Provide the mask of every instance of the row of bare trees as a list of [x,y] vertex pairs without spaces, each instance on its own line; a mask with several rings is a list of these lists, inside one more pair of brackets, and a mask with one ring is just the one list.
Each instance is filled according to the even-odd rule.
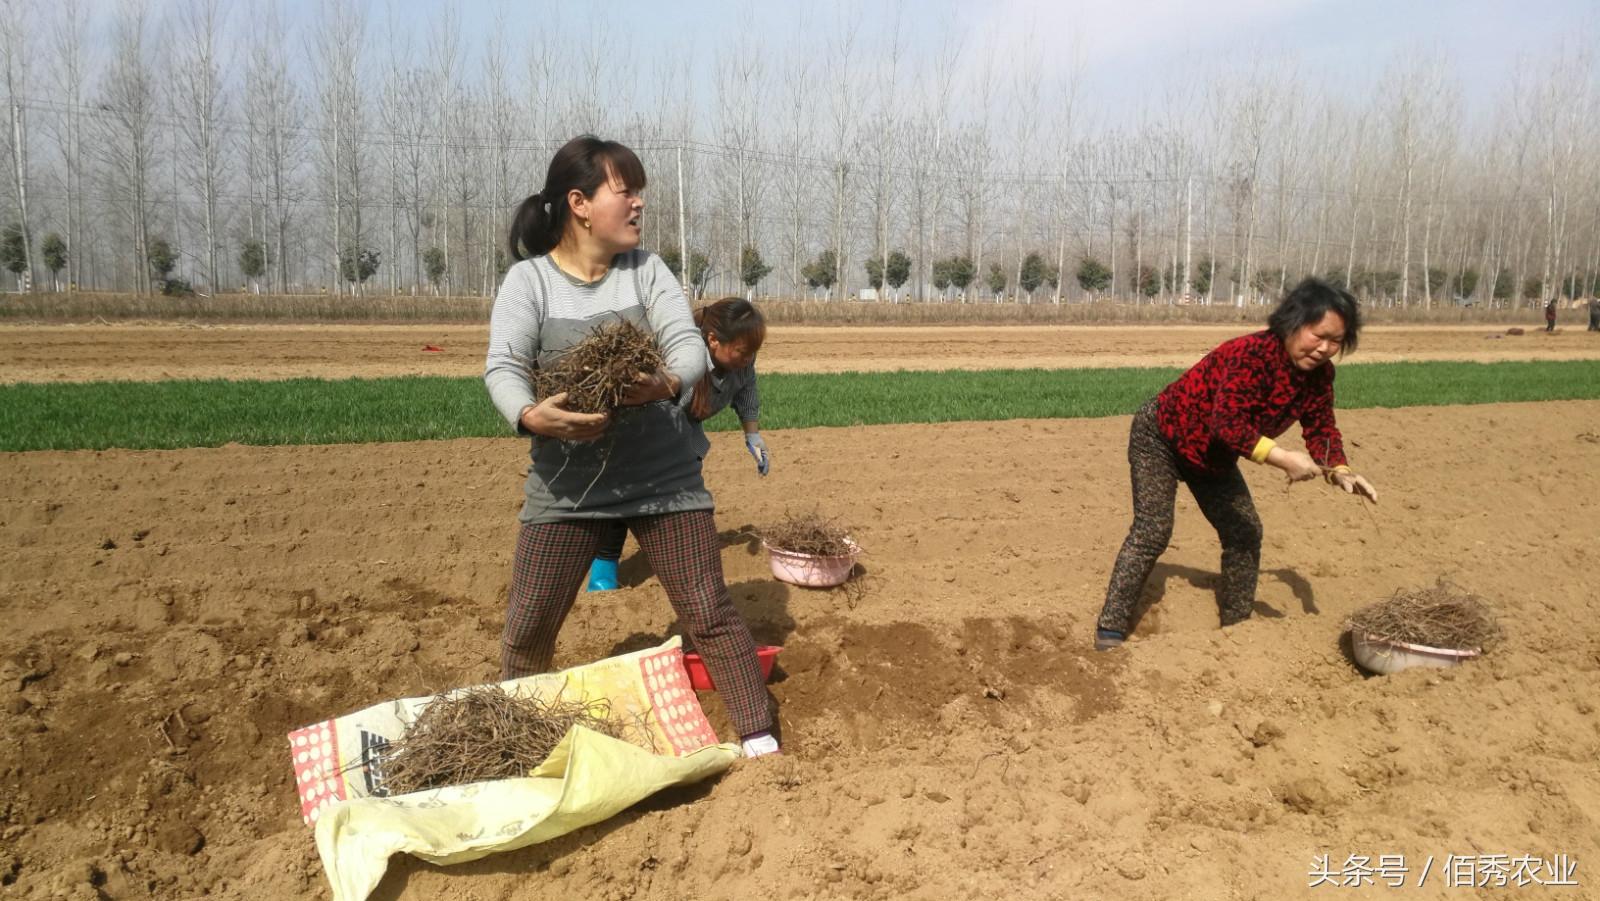
[[1445,57],[1420,50],[1399,54],[1366,94],[1334,93],[1289,61],[1267,57],[1178,75],[1134,110],[1096,109],[1097,68],[1073,61],[1074,35],[1026,35],[1021,42],[944,27],[930,40],[902,5],[868,24],[860,14],[820,16],[799,3],[783,29],[743,12],[746,43],[706,53],[620,54],[601,28],[512,28],[505,7],[485,25],[466,26],[455,6],[442,5],[429,23],[357,0],[318,0],[294,22],[280,0],[126,0],[113,8],[81,0],[0,0],[0,40],[7,108],[0,257],[20,288],[55,284],[107,290],[491,292],[508,261],[501,246],[510,208],[539,185],[553,148],[582,131],[620,138],[640,152],[652,177],[645,233],[698,290],[844,298],[869,285],[899,300],[1018,298],[1059,302],[1097,295],[1239,303],[1269,298],[1305,273],[1344,282],[1380,303],[1504,302],[1593,292],[1600,265],[1600,158],[1580,149],[1596,146],[1597,75],[1584,53],[1544,53],[1493,98],[1464,98]]

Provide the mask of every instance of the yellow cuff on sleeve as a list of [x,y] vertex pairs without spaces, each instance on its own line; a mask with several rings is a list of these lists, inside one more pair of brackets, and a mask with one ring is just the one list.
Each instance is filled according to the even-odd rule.
[[1347,465],[1342,464],[1332,468],[1332,471],[1338,473],[1349,473],[1353,470]]
[[1250,455],[1250,459],[1256,463],[1264,463],[1267,456],[1274,447],[1276,447],[1276,442],[1269,438],[1263,436],[1258,441]]

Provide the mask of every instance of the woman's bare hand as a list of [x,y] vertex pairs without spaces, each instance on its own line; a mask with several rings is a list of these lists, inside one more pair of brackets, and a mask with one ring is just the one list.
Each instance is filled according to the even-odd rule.
[[520,420],[523,428],[535,434],[566,441],[592,441],[602,436],[610,421],[610,415],[602,413],[580,413],[567,410],[564,406],[568,396],[567,392],[560,392],[524,409]]
[[623,406],[635,406],[676,397],[680,381],[677,376],[665,370],[658,370],[653,373],[640,373],[636,378],[634,384],[626,390],[620,402]]
[[1375,503],[1377,502],[1377,492],[1370,482],[1362,476],[1353,473],[1336,471],[1329,477],[1333,484],[1349,493],[1365,497]]
[[1307,454],[1300,451],[1289,450],[1282,447],[1273,447],[1264,461],[1284,471],[1291,482],[1311,480],[1322,475],[1322,467]]

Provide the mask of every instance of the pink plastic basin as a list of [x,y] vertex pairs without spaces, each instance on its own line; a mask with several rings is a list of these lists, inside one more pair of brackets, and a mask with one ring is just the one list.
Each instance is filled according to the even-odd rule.
[[788,583],[810,587],[830,587],[842,584],[849,578],[860,552],[859,547],[847,537],[847,542],[852,550],[851,554],[839,556],[823,556],[799,553],[775,548],[762,542],[768,553],[771,571],[775,578]]
[[1445,649],[1393,640],[1352,630],[1352,651],[1357,663],[1365,669],[1376,674],[1390,674],[1415,667],[1447,668],[1480,656],[1481,649]]
[[[693,652],[685,652],[683,662],[690,679],[691,687],[696,691],[715,690],[714,684],[701,656]],[[757,653],[763,677],[770,679],[777,655],[782,650],[781,646],[758,646]]]

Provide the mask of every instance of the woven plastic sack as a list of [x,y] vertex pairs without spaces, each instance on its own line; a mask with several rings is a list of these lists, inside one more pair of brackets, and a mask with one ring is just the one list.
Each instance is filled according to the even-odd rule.
[[534,844],[609,818],[662,788],[695,782],[725,771],[740,754],[736,745],[719,743],[690,685],[682,663],[681,639],[674,637],[663,645],[562,671],[499,683],[509,693],[552,700],[606,699],[617,716],[631,717],[646,711],[658,753],[579,727],[573,727],[545,762],[527,776],[387,797],[376,752],[398,737],[434,696],[396,700],[293,731],[288,735],[304,821],[314,825],[317,847],[337,901],[363,901],[380,882],[391,854],[405,852],[435,864],[461,863]]

